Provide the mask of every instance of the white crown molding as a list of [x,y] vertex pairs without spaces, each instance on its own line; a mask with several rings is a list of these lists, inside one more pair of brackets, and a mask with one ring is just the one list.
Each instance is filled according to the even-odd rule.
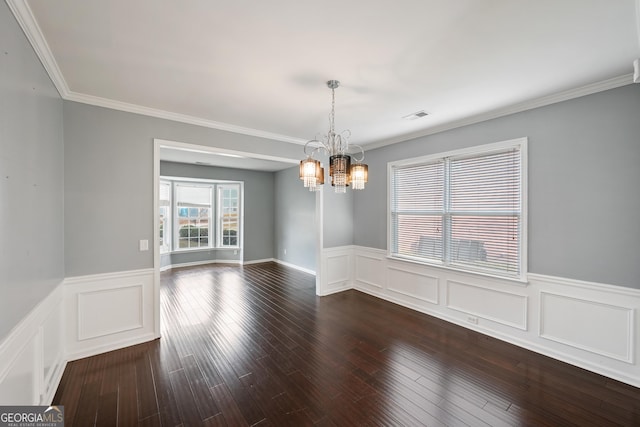
[[210,120],[196,117],[138,105],[90,95],[70,91],[64,99],[71,101],[138,114],[189,124],[225,131],[295,144],[303,145],[308,141],[303,139],[235,125]]
[[617,77],[557,93],[533,99],[483,113],[439,125],[413,133],[404,135],[367,144],[364,146],[365,150],[369,150],[430,135],[465,126],[541,107],[573,99],[603,91],[628,85],[633,83],[633,74],[626,74]]
[[27,2],[23,0],[5,0],[11,10],[48,74],[63,100],[69,93],[69,88],[57,63],[47,43]]

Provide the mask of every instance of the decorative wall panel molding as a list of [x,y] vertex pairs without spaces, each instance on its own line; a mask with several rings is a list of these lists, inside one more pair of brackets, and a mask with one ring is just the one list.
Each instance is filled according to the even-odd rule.
[[76,277],[65,279],[64,288],[65,323],[67,332],[66,346],[68,361],[151,340],[158,337],[154,324],[155,313],[154,292],[154,269],[132,271]]
[[352,288],[352,271],[353,247],[349,246],[345,247],[331,248],[322,250],[321,263],[321,279],[319,295],[327,295]]
[[476,317],[479,317],[509,326],[525,330],[527,329],[527,297],[522,295],[500,291],[480,286],[448,280],[447,283],[447,307]]
[[388,272],[387,289],[392,292],[408,297],[432,304],[439,304],[439,278],[434,276],[393,267],[388,267]]
[[78,339],[80,341],[123,332],[143,327],[143,286],[141,283],[132,285],[102,290],[86,292],[78,292],[77,297]]
[[381,289],[382,285],[379,281],[381,277],[384,277],[385,272],[383,263],[384,259],[381,257],[373,255],[361,254],[355,254],[355,280],[363,284],[369,285]]
[[546,292],[541,292],[540,299],[540,336],[572,347],[583,349],[596,354],[630,363],[634,362],[635,321],[634,308],[605,304],[600,302]]

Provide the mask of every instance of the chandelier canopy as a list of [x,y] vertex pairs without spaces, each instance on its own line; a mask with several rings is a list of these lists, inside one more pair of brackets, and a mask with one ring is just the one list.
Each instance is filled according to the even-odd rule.
[[[354,190],[364,189],[365,184],[368,180],[368,166],[362,162],[364,158],[364,151],[362,147],[348,142],[351,133],[348,129],[340,133],[335,133],[335,89],[339,87],[340,82],[336,80],[328,80],[327,85],[332,91],[332,100],[328,133],[321,138],[308,141],[304,147],[304,152],[307,157],[300,162],[300,178],[310,191],[318,191],[324,183],[324,168],[320,162],[312,157],[321,151],[329,156],[329,174],[336,193],[345,193],[347,186],[351,185]],[[360,156],[353,158],[348,154],[350,147],[356,147],[360,152]]]

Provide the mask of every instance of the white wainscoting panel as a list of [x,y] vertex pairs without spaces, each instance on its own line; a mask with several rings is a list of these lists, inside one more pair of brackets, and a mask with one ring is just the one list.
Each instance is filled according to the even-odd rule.
[[320,295],[327,295],[346,290],[351,288],[353,280],[352,275],[352,271],[353,247],[347,246],[333,248],[323,249],[322,253],[321,268],[321,276]]
[[475,285],[448,280],[447,282],[447,307],[471,315],[475,317],[479,317],[523,330],[527,330],[527,297],[522,295],[515,294]]
[[388,267],[388,273],[387,290],[401,295],[432,304],[439,304],[439,278],[435,276],[394,267]]
[[[350,279],[353,288],[482,333],[635,386],[640,388],[640,366],[636,356],[640,350],[640,317],[636,313],[640,307],[640,290],[610,285],[528,273],[528,284],[392,259],[388,257],[385,250],[353,246],[354,276]],[[340,265],[339,274],[344,275],[347,267]]]
[[78,305],[78,340],[85,340],[141,328],[143,327],[143,283],[109,289],[77,293]]
[[154,326],[155,311],[154,298],[154,269],[141,270],[76,277],[65,279],[65,306],[67,338],[66,345],[69,360],[72,360],[151,340],[159,336]]
[[634,312],[633,308],[612,305],[546,292],[541,292],[540,303],[540,336],[544,338],[562,343],[572,347],[583,349],[604,356],[617,359],[632,364],[634,360]]
[[64,348],[64,331],[61,323],[62,315],[62,285],[60,284],[21,321],[0,344],[0,402],[4,405],[46,405],[50,404],[65,367]]
[[378,254],[357,253],[354,258],[355,260],[355,275],[354,279],[362,286],[370,287],[374,289],[381,290],[383,287],[386,274],[384,258]]

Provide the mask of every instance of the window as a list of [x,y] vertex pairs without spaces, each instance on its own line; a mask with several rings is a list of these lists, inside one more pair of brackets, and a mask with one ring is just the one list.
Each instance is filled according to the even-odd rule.
[[159,187],[159,218],[160,216],[159,224],[160,228],[159,233],[159,237],[160,253],[168,253],[171,249],[171,191],[171,183],[166,181],[161,181]]
[[525,189],[526,179],[526,138],[433,156],[390,163],[389,167],[390,209],[389,214],[390,256],[463,270],[481,272],[524,280],[526,269],[526,217],[525,213],[526,197]]
[[209,247],[209,237],[211,234],[212,199],[211,194],[213,186],[188,183],[177,183],[175,186],[176,209],[177,227],[177,236],[176,240],[178,244],[177,249],[184,249],[205,247]]
[[159,231],[160,253],[176,251],[210,248],[240,247],[241,209],[242,184],[237,182],[221,182],[206,180],[167,179],[160,180],[159,201],[160,229]]
[[239,215],[239,184],[218,185],[218,212],[219,224],[218,229],[220,230],[219,237],[218,246],[223,247],[238,247]]

